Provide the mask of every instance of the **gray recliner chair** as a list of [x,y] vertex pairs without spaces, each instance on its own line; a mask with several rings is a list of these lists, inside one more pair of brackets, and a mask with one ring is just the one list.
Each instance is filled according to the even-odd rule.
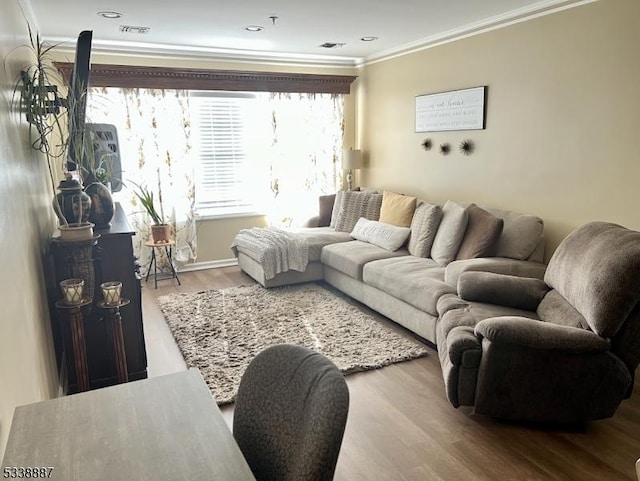
[[242,377],[235,403],[233,426],[233,434],[257,481],[329,481],[333,479],[347,418],[349,403],[349,392],[343,376],[335,365],[323,355],[302,346],[282,344],[270,347],[260,352],[252,361]]
[[437,344],[448,398],[454,406],[473,406],[476,413],[512,420],[543,422],[579,422],[611,417],[622,401],[631,394],[635,371],[640,359],[640,233],[611,223],[593,222],[580,227],[565,238],[551,258],[543,281],[533,279],[478,272],[463,273],[458,282],[458,297],[452,295],[442,298],[438,304],[440,317],[437,329]]

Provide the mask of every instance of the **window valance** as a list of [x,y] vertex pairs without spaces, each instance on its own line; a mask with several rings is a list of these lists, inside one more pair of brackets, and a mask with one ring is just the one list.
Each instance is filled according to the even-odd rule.
[[[269,92],[315,93],[350,94],[350,84],[357,78],[356,76],[286,73],[196,69],[97,64],[92,64],[91,69],[90,86],[96,87],[146,88],[159,89],[210,90]],[[54,62],[57,68],[67,80],[71,78],[74,64],[66,62]]]

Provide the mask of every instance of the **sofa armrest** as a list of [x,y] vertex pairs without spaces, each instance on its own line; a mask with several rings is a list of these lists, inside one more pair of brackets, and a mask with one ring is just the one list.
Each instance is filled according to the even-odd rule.
[[477,368],[480,363],[482,352],[481,340],[476,336],[472,327],[464,326],[459,326],[452,329],[448,334],[446,340],[449,358],[454,366],[461,366],[465,368]]
[[459,297],[467,301],[473,301],[511,307],[524,310],[535,311],[545,295],[549,291],[549,287],[541,280],[536,278],[529,278],[485,272],[475,272],[469,271],[463,273],[459,278],[457,288]]
[[542,350],[562,351],[566,353],[596,353],[610,350],[610,341],[590,331],[581,328],[567,327],[515,316],[504,316],[485,319],[477,324],[474,331],[477,336],[481,336],[494,343],[516,345],[526,348]]
[[457,286],[458,280],[461,274],[465,272],[472,271],[490,272],[521,277],[529,277],[543,279],[546,269],[546,265],[541,263],[502,257],[486,257],[482,258],[477,258],[453,261],[446,266],[444,278],[445,282],[452,286]]
[[440,318],[447,312],[454,309],[465,308],[470,304],[454,294],[450,294],[445,294],[439,297],[436,306],[436,308]]

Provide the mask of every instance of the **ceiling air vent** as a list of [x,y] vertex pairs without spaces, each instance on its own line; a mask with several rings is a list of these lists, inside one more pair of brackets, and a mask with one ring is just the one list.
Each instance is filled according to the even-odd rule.
[[124,25],[120,25],[119,30],[121,32],[139,34],[146,34],[150,31],[150,27],[138,26]]
[[345,43],[326,42],[322,44],[319,47],[330,49],[333,48],[337,48],[341,47],[345,45]]

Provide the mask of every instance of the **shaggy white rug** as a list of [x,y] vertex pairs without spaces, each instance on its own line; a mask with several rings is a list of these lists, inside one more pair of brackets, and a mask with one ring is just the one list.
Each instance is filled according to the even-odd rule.
[[314,283],[266,289],[257,284],[195,293],[162,296],[158,300],[161,309],[186,361],[187,366],[199,368],[218,404],[227,404],[234,400],[241,377],[249,363],[259,351],[270,345],[284,343],[303,345],[322,353],[334,362],[344,374],[377,368],[426,355],[428,350],[418,341],[401,336],[328,289]]

